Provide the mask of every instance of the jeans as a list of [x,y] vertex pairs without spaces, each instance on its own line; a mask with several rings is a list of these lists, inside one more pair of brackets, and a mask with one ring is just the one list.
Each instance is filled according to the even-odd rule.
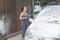
[[26,37],[25,36],[25,32],[28,26],[28,22],[25,20],[23,20],[22,23],[22,38]]

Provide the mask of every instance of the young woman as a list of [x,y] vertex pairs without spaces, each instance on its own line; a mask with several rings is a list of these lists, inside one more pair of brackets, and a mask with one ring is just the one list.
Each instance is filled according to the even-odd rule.
[[22,38],[24,39],[26,28],[27,30],[28,24],[28,18],[27,7],[25,5],[23,8],[22,6],[22,11],[19,19],[21,20],[22,32]]

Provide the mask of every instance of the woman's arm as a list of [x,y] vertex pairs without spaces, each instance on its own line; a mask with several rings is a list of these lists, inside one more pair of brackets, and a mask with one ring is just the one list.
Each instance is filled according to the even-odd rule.
[[23,14],[22,12],[19,18],[21,20],[26,19],[26,17],[22,17],[23,15]]
[[23,17],[23,13],[21,13],[19,19],[22,20],[23,20],[22,15]]

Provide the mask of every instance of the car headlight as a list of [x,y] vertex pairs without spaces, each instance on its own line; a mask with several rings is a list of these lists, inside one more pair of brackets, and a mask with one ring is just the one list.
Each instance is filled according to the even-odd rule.
[[29,38],[27,39],[32,39],[33,38],[30,28],[28,28],[25,33],[25,37]]

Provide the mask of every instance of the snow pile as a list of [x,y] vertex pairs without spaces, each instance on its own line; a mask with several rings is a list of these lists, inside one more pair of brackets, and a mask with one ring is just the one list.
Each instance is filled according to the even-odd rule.
[[49,37],[56,38],[60,38],[60,6],[48,6],[48,8],[43,9],[37,16],[35,20],[33,22],[29,27],[28,29],[31,29],[32,35],[36,37]]

